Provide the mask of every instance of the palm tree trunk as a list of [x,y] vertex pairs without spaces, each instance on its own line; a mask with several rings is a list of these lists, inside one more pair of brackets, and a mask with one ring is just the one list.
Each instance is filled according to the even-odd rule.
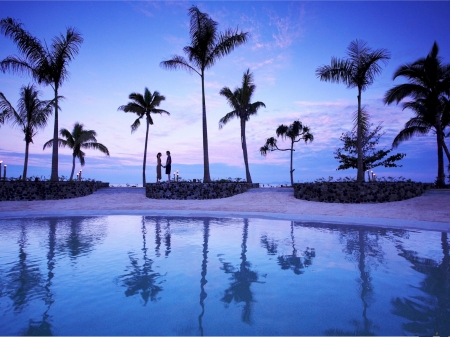
[[53,139],[54,145],[52,148],[52,161],[51,176],[50,180],[53,181],[57,181],[59,180],[58,171],[58,87],[56,83],[54,91],[55,95],[55,113],[54,128],[54,132]]
[[204,79],[204,73],[202,69],[201,79],[202,81],[202,120],[203,140],[203,144],[204,166],[204,175],[203,182],[211,182],[209,167],[208,143],[207,129],[206,108],[205,100]]
[[244,160],[246,172],[246,179],[247,183],[252,183],[252,181],[249,169],[248,158],[246,141],[246,137],[245,132],[246,124],[245,119],[241,118],[240,120],[241,128],[241,142],[243,153]]
[[146,177],[145,173],[146,169],[146,165],[147,147],[148,142],[149,124],[149,119],[147,115],[146,122],[146,131],[145,146],[143,162],[143,187],[147,186],[146,185]]
[[70,177],[70,179],[68,180],[72,181],[73,179],[74,172],[75,168],[75,163],[76,157],[75,153],[73,156],[72,169]]
[[362,158],[363,160],[362,149],[362,130],[361,121],[362,117],[361,104],[361,89],[362,88],[358,87],[358,101],[357,122],[357,182],[363,182],[365,181],[363,168],[363,163]]
[[447,148],[446,144],[444,140],[442,140],[442,145],[445,152],[450,166],[450,153],[448,147]]
[[[25,181],[26,181],[27,175],[28,155],[29,157],[29,143],[30,142],[26,141],[25,155],[24,164],[23,175],[22,180]],[[1,166],[0,168],[1,170]]]
[[448,147],[447,148],[444,138],[442,141],[443,148],[445,152],[449,163],[448,164],[448,170],[450,174],[450,153]]
[[437,186],[442,188],[445,184],[444,162],[443,153],[443,134],[441,125],[440,120],[441,119],[439,114],[436,114],[436,130],[438,157],[438,167]]
[[294,173],[293,166],[293,156],[294,148],[293,150],[294,145],[294,141],[291,142],[291,146],[290,155],[291,153],[290,160],[290,173],[291,187],[293,187],[293,171]]

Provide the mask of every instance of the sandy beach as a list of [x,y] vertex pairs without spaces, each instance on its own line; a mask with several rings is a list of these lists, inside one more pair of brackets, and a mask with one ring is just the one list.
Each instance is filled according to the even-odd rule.
[[209,200],[158,200],[146,198],[144,188],[125,188],[111,187],[99,190],[91,195],[74,199],[39,201],[6,201],[0,202],[0,217],[4,218],[13,217],[26,217],[95,214],[101,215],[118,214],[157,214],[191,216],[240,216],[263,217],[309,221],[332,222],[352,224],[429,229],[450,231],[450,190],[429,190],[422,196],[403,201],[375,204],[340,204],[305,201],[294,198],[292,188],[266,188],[252,189],[244,193],[229,198]]

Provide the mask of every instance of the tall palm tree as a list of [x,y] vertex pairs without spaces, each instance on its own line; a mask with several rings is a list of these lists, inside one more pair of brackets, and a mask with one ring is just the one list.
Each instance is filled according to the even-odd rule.
[[365,41],[357,40],[351,42],[347,49],[348,59],[340,59],[333,57],[331,60],[331,65],[323,65],[316,69],[316,74],[322,82],[323,81],[347,84],[347,88],[357,88],[358,92],[358,106],[354,120],[356,131],[357,129],[357,147],[358,151],[357,158],[357,182],[364,182],[362,143],[363,130],[368,126],[367,120],[368,116],[363,110],[361,103],[361,94],[369,85],[373,83],[375,76],[381,73],[380,61],[386,63],[390,56],[389,52],[385,49],[372,50]]
[[220,34],[217,30],[217,22],[211,19],[208,14],[201,12],[196,6],[192,6],[189,10],[190,20],[190,33],[191,45],[182,48],[187,57],[187,59],[182,56],[175,55],[169,60],[159,63],[163,68],[170,69],[183,69],[189,72],[195,72],[201,77],[202,91],[202,119],[203,141],[204,173],[203,182],[211,182],[209,167],[208,142],[204,82],[204,76],[205,70],[211,68],[216,62],[220,58],[230,53],[236,47],[246,42],[248,38],[248,33],[238,32],[238,29],[234,30],[230,28]]
[[[78,54],[79,48],[83,41],[80,33],[75,28],[68,28],[65,35],[61,34],[53,38],[51,45],[49,47],[45,41],[41,41],[22,28],[22,24],[11,18],[7,18],[0,21],[0,32],[14,41],[23,57],[9,56],[0,62],[0,68],[3,72],[10,71],[13,73],[25,73],[30,74],[37,83],[51,86],[54,92],[54,124],[53,141],[57,143],[58,135],[58,96],[59,89],[67,78],[69,74],[67,68],[70,61]],[[51,181],[58,181],[58,147],[53,147],[52,158]]]
[[[68,147],[73,150],[73,164],[70,179],[71,181],[73,178],[75,167],[75,159],[78,158],[82,167],[85,165],[85,154],[81,149],[91,149],[98,150],[103,153],[109,156],[109,152],[106,146],[100,143],[98,143],[96,138],[97,134],[94,130],[85,130],[83,124],[76,122],[74,125],[72,132],[64,128],[60,129],[60,135],[64,138],[58,138],[57,141],[59,147]],[[44,144],[43,149],[49,147],[53,147],[54,142],[53,138]]]
[[143,188],[146,184],[146,174],[145,176],[146,165],[147,147],[148,141],[149,125],[153,125],[153,120],[151,114],[163,114],[171,115],[168,111],[156,108],[161,104],[161,102],[165,100],[165,96],[161,95],[157,90],[152,93],[145,87],[144,95],[137,93],[132,93],[128,96],[131,101],[127,105],[123,105],[118,108],[118,110],[126,112],[130,112],[134,113],[138,115],[138,117],[131,126],[131,131],[132,133],[136,131],[140,125],[140,119],[146,116],[146,133],[144,154],[143,165]]
[[37,133],[37,129],[44,128],[47,124],[48,119],[52,112],[54,101],[41,101],[39,98],[40,92],[32,85],[27,86],[23,86],[20,91],[20,96],[16,110],[6,98],[3,93],[0,92],[0,110],[10,119],[12,124],[21,128],[25,136],[24,140],[26,144],[25,149],[24,167],[23,170],[22,179],[26,182],[29,151],[29,147],[30,143],[33,143],[33,138]]
[[437,185],[441,186],[445,185],[444,165],[443,155],[444,139],[444,128],[449,125],[449,118],[448,99],[450,96],[450,64],[443,64],[441,57],[439,57],[439,47],[435,41],[431,50],[427,56],[419,59],[414,62],[403,65],[398,68],[393,77],[394,81],[397,77],[405,77],[409,82],[392,87],[385,95],[384,100],[385,104],[398,103],[406,98],[413,100],[403,103],[403,109],[409,109],[413,110],[416,116],[412,118],[405,124],[405,128],[400,132],[394,140],[393,146],[397,146],[401,142],[410,138],[414,135],[421,134],[426,134],[431,130],[435,131],[436,136],[438,160],[438,168]]
[[259,101],[252,103],[250,103],[252,95],[256,88],[256,86],[253,81],[253,75],[248,68],[243,76],[241,88],[236,88],[233,93],[227,86],[221,89],[220,94],[226,98],[229,104],[234,110],[226,114],[219,122],[219,127],[220,129],[232,119],[235,117],[240,119],[241,137],[241,142],[246,172],[246,180],[248,183],[252,183],[252,181],[249,169],[248,160],[246,138],[246,122],[249,121],[250,117],[257,114],[258,109],[261,107],[266,107],[264,103]]
[[305,143],[314,141],[314,136],[310,132],[310,128],[303,124],[298,120],[287,126],[282,124],[276,129],[276,133],[277,137],[282,137],[282,139],[290,138],[291,144],[290,148],[284,149],[280,149],[277,144],[277,140],[273,137],[267,139],[265,145],[260,148],[261,155],[266,156],[268,152],[277,151],[290,151],[290,173],[291,187],[294,183],[293,177],[293,173],[296,169],[293,169],[293,160],[294,144],[304,139]]

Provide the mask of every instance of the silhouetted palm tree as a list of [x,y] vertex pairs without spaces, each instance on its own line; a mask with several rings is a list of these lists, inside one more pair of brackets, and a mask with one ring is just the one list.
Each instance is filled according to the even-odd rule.
[[130,112],[134,113],[138,115],[138,117],[131,126],[131,131],[132,133],[136,131],[140,125],[140,119],[146,116],[146,131],[145,146],[143,164],[143,188],[146,184],[146,178],[145,174],[146,164],[147,149],[148,141],[149,125],[153,125],[153,120],[151,114],[163,114],[171,115],[167,110],[157,109],[161,102],[165,100],[165,96],[160,95],[158,91],[154,91],[152,94],[146,87],[143,95],[138,93],[131,93],[129,96],[130,102],[126,105],[122,105],[117,109],[126,112]]
[[310,132],[310,128],[304,125],[298,120],[287,126],[282,124],[276,129],[276,133],[277,137],[281,136],[282,139],[289,138],[291,142],[290,148],[284,149],[280,149],[277,144],[277,140],[273,137],[267,139],[265,145],[259,149],[263,156],[266,156],[269,151],[290,151],[290,173],[291,185],[292,187],[294,182],[293,177],[293,173],[296,169],[293,169],[293,160],[294,144],[304,139],[305,143],[314,141],[314,136]]
[[421,58],[414,62],[403,65],[398,68],[394,74],[393,79],[400,77],[405,77],[409,82],[395,86],[385,94],[384,101],[387,105],[394,102],[398,103],[406,98],[413,99],[403,104],[403,109],[409,109],[413,110],[416,116],[412,118],[405,124],[405,128],[400,132],[394,140],[393,146],[397,146],[400,142],[410,139],[413,135],[422,134],[426,134],[432,129],[436,134],[438,158],[438,168],[437,185],[442,187],[445,183],[443,151],[444,135],[444,128],[449,125],[449,110],[446,105],[450,96],[450,64],[443,64],[441,57],[438,56],[439,48],[435,41],[431,50],[425,58]]
[[204,79],[205,70],[212,67],[218,59],[230,53],[236,47],[246,42],[248,37],[248,33],[238,32],[238,30],[228,29],[220,34],[217,30],[217,22],[211,19],[208,14],[201,12],[196,6],[192,6],[189,10],[190,20],[190,33],[191,45],[184,47],[183,50],[187,57],[187,60],[182,56],[175,55],[169,60],[160,62],[160,65],[167,69],[183,69],[189,72],[195,72],[201,77],[202,89],[202,119],[203,141],[204,169],[204,182],[210,182],[208,146],[207,127],[205,98]]
[[[68,77],[69,74],[67,68],[69,62],[78,54],[79,48],[83,40],[80,33],[75,28],[67,28],[66,35],[61,34],[53,38],[50,48],[46,42],[41,41],[22,28],[22,24],[10,18],[0,20],[0,32],[6,36],[13,39],[23,57],[13,56],[9,56],[0,62],[0,68],[3,72],[10,71],[14,73],[27,73],[31,75],[37,83],[51,86],[54,92],[54,119],[55,117],[54,126],[53,139],[55,143],[58,138],[58,111],[59,107],[58,102],[59,97],[58,92],[63,83]],[[51,181],[58,181],[58,147],[53,147],[52,160]]]
[[248,160],[246,138],[246,122],[249,121],[250,117],[257,114],[258,109],[261,107],[266,107],[264,103],[259,101],[252,103],[250,103],[253,94],[256,88],[256,86],[253,81],[253,75],[249,69],[243,74],[242,87],[236,88],[233,93],[228,87],[221,88],[220,95],[224,96],[229,104],[234,110],[226,114],[219,122],[219,127],[220,129],[232,119],[235,117],[240,119],[241,141],[246,172],[246,180],[248,183],[252,183],[252,181],[249,169]]
[[[96,138],[97,134],[94,130],[85,130],[84,125],[77,122],[74,126],[72,133],[63,127],[60,131],[60,135],[65,139],[59,138],[57,139],[59,147],[68,147],[73,150],[73,164],[70,179],[72,181],[75,168],[75,158],[79,159],[81,166],[85,166],[85,153],[80,149],[91,149],[98,150],[103,153],[109,156],[109,152],[107,148],[102,144],[97,142]],[[53,138],[44,144],[43,149],[49,147],[53,147],[54,142]]]
[[348,88],[358,88],[358,107],[354,120],[357,133],[357,146],[358,150],[357,171],[357,182],[364,182],[364,174],[362,156],[362,140],[363,130],[367,125],[367,115],[365,114],[361,105],[361,92],[365,90],[369,85],[373,83],[375,76],[381,72],[380,61],[386,62],[390,57],[389,52],[385,49],[372,50],[363,40],[356,40],[351,42],[347,49],[348,59],[340,59],[333,57],[331,60],[331,65],[324,65],[316,69],[316,75],[322,81],[327,81],[346,84]]
[[53,106],[53,101],[41,101],[39,98],[40,92],[36,90],[32,84],[27,86],[23,86],[20,91],[20,96],[16,110],[5,97],[4,94],[0,92],[0,110],[6,115],[13,125],[16,125],[21,128],[25,136],[24,140],[26,144],[25,151],[24,167],[22,178],[26,182],[29,151],[29,144],[33,142],[33,138],[37,133],[37,129],[43,128],[47,125],[48,117],[51,115]]

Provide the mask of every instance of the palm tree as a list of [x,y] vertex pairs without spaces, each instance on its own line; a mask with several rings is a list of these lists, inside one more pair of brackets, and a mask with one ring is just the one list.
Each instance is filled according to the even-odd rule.
[[438,167],[437,186],[444,186],[445,182],[443,152],[444,142],[444,128],[449,125],[449,118],[448,99],[450,95],[450,64],[443,64],[441,57],[438,56],[439,48],[435,41],[431,50],[427,56],[414,62],[403,65],[398,68],[393,77],[394,81],[397,77],[405,77],[409,82],[392,87],[385,95],[384,100],[385,104],[390,104],[394,102],[398,103],[406,98],[410,98],[413,100],[403,103],[403,109],[409,109],[413,110],[416,116],[412,118],[405,124],[405,128],[401,131],[394,140],[393,146],[397,146],[401,142],[410,138],[414,135],[421,134],[427,134],[430,130],[434,131],[436,135],[438,158]]
[[246,127],[246,122],[249,121],[250,117],[257,114],[258,109],[261,107],[266,107],[264,103],[259,101],[252,103],[250,103],[252,95],[256,88],[256,86],[253,82],[253,75],[249,69],[243,75],[242,88],[236,88],[233,93],[227,86],[221,89],[220,94],[226,98],[229,104],[234,110],[226,114],[219,122],[219,127],[220,129],[232,119],[235,117],[240,119],[241,137],[241,142],[246,172],[246,180],[248,183],[252,183],[251,175],[249,170],[245,129]]
[[148,142],[149,125],[153,125],[153,120],[150,114],[165,114],[170,115],[170,113],[166,111],[161,109],[157,109],[161,102],[165,100],[165,96],[160,95],[158,91],[154,91],[152,94],[146,87],[143,95],[138,93],[131,93],[128,99],[133,100],[126,105],[121,106],[117,109],[126,112],[130,112],[134,113],[138,115],[138,117],[131,126],[131,131],[132,133],[136,131],[140,125],[140,119],[146,116],[146,133],[144,154],[143,165],[143,188],[146,184],[146,178],[145,174],[146,166],[147,146]]
[[290,171],[291,187],[294,183],[293,177],[293,173],[296,169],[293,169],[293,160],[294,144],[304,139],[305,143],[314,141],[314,136],[310,132],[310,128],[303,124],[298,120],[293,122],[290,126],[287,126],[282,124],[277,128],[276,133],[277,137],[282,137],[282,139],[288,138],[291,140],[291,144],[290,148],[284,149],[280,149],[277,144],[277,140],[273,137],[267,139],[265,145],[259,149],[263,156],[266,156],[268,152],[277,151],[290,151]]
[[355,116],[354,121],[357,132],[357,182],[364,182],[362,143],[363,132],[368,126],[367,120],[368,116],[363,110],[361,103],[361,94],[369,85],[373,83],[375,76],[381,73],[380,61],[386,63],[390,57],[389,52],[385,49],[372,50],[363,40],[356,40],[351,42],[347,49],[348,59],[340,59],[333,57],[331,60],[331,65],[324,65],[316,69],[316,75],[322,81],[326,81],[346,84],[348,88],[358,88],[358,107]]
[[[82,167],[85,165],[85,153],[80,149],[91,149],[98,150],[103,153],[109,156],[109,152],[107,148],[102,144],[97,142],[96,138],[97,134],[94,130],[85,130],[83,124],[76,122],[74,125],[72,132],[64,128],[60,129],[60,135],[64,138],[58,138],[57,141],[59,147],[68,147],[73,150],[73,164],[70,179],[71,181],[73,178],[75,167],[75,159],[78,158]],[[53,147],[54,142],[53,138],[44,144],[43,149],[49,147]]]
[[29,151],[29,147],[30,143],[33,143],[33,138],[37,133],[37,129],[44,128],[47,124],[48,119],[52,112],[53,105],[53,101],[41,101],[39,98],[40,92],[36,90],[33,85],[23,86],[20,91],[20,98],[18,102],[17,111],[6,98],[3,93],[0,92],[0,111],[11,120],[11,123],[21,128],[25,136],[24,140],[26,144],[24,164],[22,179],[26,182]]
[[228,29],[220,34],[217,30],[217,22],[211,19],[208,14],[201,12],[196,6],[192,6],[189,10],[190,20],[190,31],[191,45],[182,48],[187,57],[187,59],[182,56],[175,55],[169,60],[159,63],[163,68],[170,69],[183,69],[189,72],[195,72],[201,77],[202,91],[202,119],[203,141],[204,173],[203,182],[211,182],[209,167],[208,142],[204,82],[204,76],[205,70],[212,67],[218,59],[230,53],[236,47],[246,42],[248,37],[248,33],[238,32],[238,29],[234,30]]
[[[51,86],[54,92],[54,124],[53,141],[57,143],[58,135],[58,92],[63,83],[68,77],[69,74],[67,68],[68,64],[75,56],[78,52],[83,39],[78,31],[73,28],[67,28],[66,35],[61,34],[53,38],[50,48],[45,41],[41,41],[22,28],[22,24],[10,18],[0,20],[0,32],[14,41],[23,57],[15,56],[9,56],[0,62],[0,68],[3,72],[10,71],[13,73],[27,73],[31,75],[37,83]],[[58,181],[58,147],[53,147],[52,158],[51,181]]]

